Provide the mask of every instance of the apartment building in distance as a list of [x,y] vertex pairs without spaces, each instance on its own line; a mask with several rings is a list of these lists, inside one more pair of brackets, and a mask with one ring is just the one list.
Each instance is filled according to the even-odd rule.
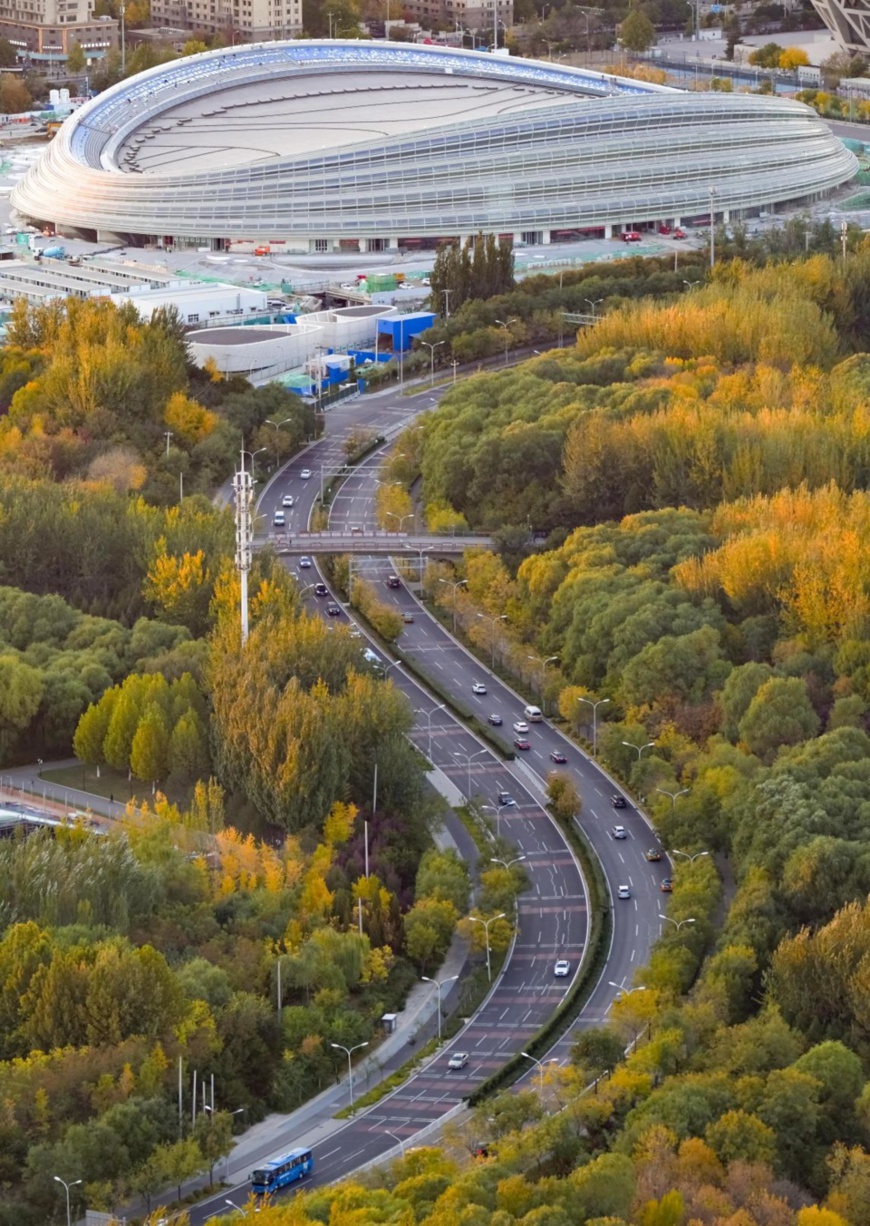
[[101,58],[119,45],[118,21],[111,17],[94,17],[94,0],[0,0],[0,37],[5,38],[16,48],[20,57],[39,63],[64,62],[72,46],[79,44],[89,59]]
[[497,26],[499,46],[504,45],[505,31],[513,25],[513,0],[405,0],[402,8],[407,17],[430,29],[433,25],[450,26],[480,32],[481,38],[489,42],[488,37]]
[[187,30],[194,34],[207,35],[223,34],[231,42],[244,43],[295,38],[302,30],[302,0],[151,0],[151,24],[156,27],[164,26]]

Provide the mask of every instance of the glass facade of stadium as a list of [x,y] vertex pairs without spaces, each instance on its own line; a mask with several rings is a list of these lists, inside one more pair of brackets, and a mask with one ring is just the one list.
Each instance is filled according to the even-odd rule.
[[[355,42],[306,43],[297,41],[211,52],[152,69],[99,95],[68,120],[44,155],[13,190],[12,203],[21,215],[66,234],[129,243],[222,248],[236,240],[275,244],[275,251],[323,252],[429,246],[483,230],[534,245],[589,234],[708,220],[712,203],[716,218],[727,221],[797,202],[812,202],[849,180],[858,168],[853,156],[813,111],[790,98],[689,93],[552,64],[442,48]],[[325,114],[332,125],[322,143],[302,138],[304,121],[316,128]],[[379,108],[363,134],[354,118],[373,98]],[[251,149],[258,126],[273,133],[268,154]],[[421,96],[427,100],[421,118],[401,124]],[[254,116],[246,136],[244,116]]]

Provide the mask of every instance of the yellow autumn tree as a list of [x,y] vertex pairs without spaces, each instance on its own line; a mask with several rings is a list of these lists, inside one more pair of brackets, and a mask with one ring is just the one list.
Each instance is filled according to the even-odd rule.
[[164,424],[181,441],[189,446],[193,446],[209,436],[218,424],[218,416],[181,392],[175,392],[168,400],[164,413]]

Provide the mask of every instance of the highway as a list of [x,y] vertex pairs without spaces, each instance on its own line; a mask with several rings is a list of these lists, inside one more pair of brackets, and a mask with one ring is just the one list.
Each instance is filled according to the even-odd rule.
[[[560,1004],[580,964],[588,933],[586,891],[579,869],[565,838],[542,805],[551,751],[562,750],[584,800],[579,822],[601,860],[615,899],[617,885],[628,884],[632,898],[614,901],[614,933],[607,969],[574,1029],[603,1022],[616,991],[607,981],[630,984],[636,968],[643,964],[659,930],[660,882],[667,864],[648,864],[644,853],[654,841],[644,820],[633,808],[611,809],[612,783],[598,767],[547,723],[529,725],[529,749],[507,764],[437,702],[399,663],[388,672],[418,714],[413,740],[464,797],[470,793],[497,812],[500,831],[524,858],[530,886],[519,902],[517,935],[508,963],[483,1006],[463,1030],[406,1083],[346,1124],[315,1150],[315,1185],[334,1181],[397,1145],[393,1135],[404,1142],[448,1113],[527,1042]],[[393,392],[344,403],[326,413],[326,436],[292,461],[266,486],[258,502],[258,523],[264,531],[286,495],[293,496],[293,508],[286,508],[289,534],[305,528],[321,486],[321,477],[344,463],[343,437],[361,423],[393,436],[413,416],[432,407],[446,387],[408,396]],[[390,559],[371,557],[359,563],[367,580],[380,585],[382,597],[415,616],[402,633],[401,648],[467,706],[476,707],[483,718],[496,713],[502,717],[505,740],[513,739],[512,724],[522,718],[523,699],[494,676],[421,607],[404,585],[397,591],[385,585],[392,566]],[[348,532],[352,526],[374,528],[375,481],[389,443],[351,472],[331,506],[330,528]],[[242,1184],[198,1205],[190,1217],[195,1226],[224,1207],[222,1196],[245,1198],[249,1185]],[[271,1155],[305,1142],[305,1136],[276,1131]],[[323,579],[316,569],[297,564],[293,572],[303,586]],[[446,1065],[453,1051],[469,1052],[466,1068],[452,1072]],[[555,961],[564,958],[570,962],[570,977],[554,976]],[[326,599],[316,599],[311,586],[306,592],[309,607],[325,612]],[[498,792],[509,791],[516,804],[498,807]],[[620,822],[628,837],[615,841],[610,829]],[[565,1059],[570,1035],[551,1054]],[[486,695],[472,694],[474,681],[485,683]]]

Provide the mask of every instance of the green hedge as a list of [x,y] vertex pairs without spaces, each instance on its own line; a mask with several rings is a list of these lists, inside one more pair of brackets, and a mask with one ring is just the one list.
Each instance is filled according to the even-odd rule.
[[[525,1047],[529,1054],[542,1058],[566,1031],[579,1014],[598,981],[609,952],[612,916],[605,879],[599,861],[576,825],[559,823],[563,833],[575,852],[583,870],[589,891],[589,939],[581,968],[565,1000]],[[529,1069],[531,1063],[520,1054],[516,1054],[500,1069],[480,1085],[469,1098],[469,1105],[473,1107],[510,1085]]]

